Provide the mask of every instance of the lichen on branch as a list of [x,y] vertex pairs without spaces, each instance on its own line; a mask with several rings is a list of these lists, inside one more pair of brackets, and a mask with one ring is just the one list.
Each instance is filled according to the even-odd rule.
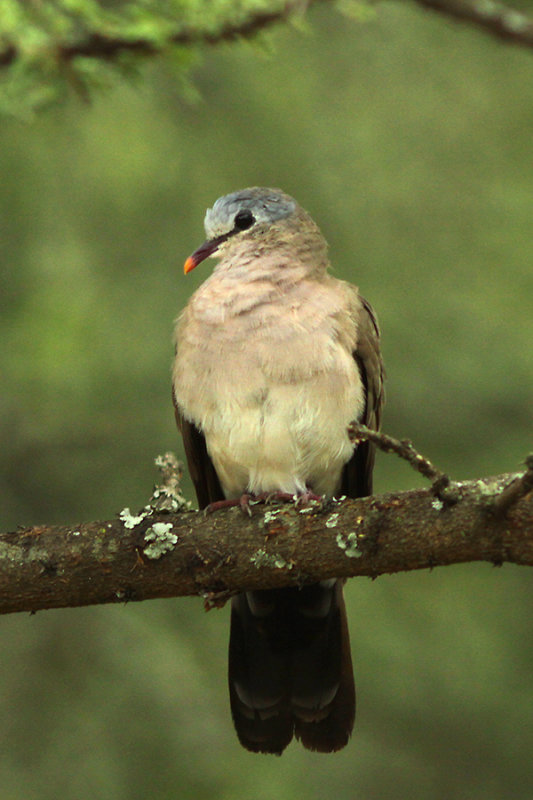
[[[456,502],[447,505],[436,499],[432,488],[369,497],[356,500],[342,499],[306,508],[292,503],[254,505],[251,519],[237,507],[209,514],[190,511],[144,513],[135,517],[129,528],[122,519],[71,526],[38,526],[0,535],[0,613],[199,594],[209,605],[218,604],[239,591],[305,583],[333,577],[370,576],[481,560],[495,564],[512,563],[533,566],[533,503],[529,467],[525,473],[454,483]],[[496,504],[511,491],[512,497],[506,500],[505,513],[495,513]]]

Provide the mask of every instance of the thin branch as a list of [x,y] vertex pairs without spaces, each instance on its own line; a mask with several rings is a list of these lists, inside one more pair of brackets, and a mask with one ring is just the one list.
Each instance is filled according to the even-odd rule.
[[175,512],[188,509],[190,505],[182,494],[181,481],[183,474],[183,465],[177,459],[174,453],[168,452],[161,456],[157,456],[154,463],[161,473],[162,483],[155,486],[149,502],[149,507],[152,513],[157,512]]
[[428,459],[419,453],[414,447],[411,441],[407,439],[399,440],[381,432],[375,431],[360,423],[352,422],[349,427],[348,431],[351,441],[356,444],[365,441],[370,441],[383,452],[395,454],[408,462],[414,469],[432,482],[432,493],[445,504],[452,504],[458,501],[458,494],[455,490],[449,476],[440,470]]
[[236,507],[208,515],[192,511],[151,515],[146,510],[135,517],[123,511],[120,520],[54,527],[38,526],[0,535],[0,613],[199,594],[211,605],[243,590],[302,584],[332,577],[370,576],[480,560],[496,564],[507,562],[533,566],[533,503],[530,496],[516,497],[505,518],[489,512],[492,504],[513,480],[523,476],[503,475],[493,478],[454,484],[459,496],[455,505],[445,506],[427,489],[331,503],[325,508],[297,507],[293,504],[254,506],[251,520]]
[[528,494],[533,491],[533,454],[529,454],[525,460],[526,470],[521,476],[511,481],[500,494],[495,499],[491,509],[492,513],[498,516],[502,517],[506,516],[512,507],[524,497]]

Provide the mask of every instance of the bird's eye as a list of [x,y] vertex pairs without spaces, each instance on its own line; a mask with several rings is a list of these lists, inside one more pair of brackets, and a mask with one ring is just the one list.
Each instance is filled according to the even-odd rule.
[[254,223],[255,219],[252,213],[249,209],[243,209],[236,214],[234,221],[235,228],[238,230],[243,231],[251,227]]

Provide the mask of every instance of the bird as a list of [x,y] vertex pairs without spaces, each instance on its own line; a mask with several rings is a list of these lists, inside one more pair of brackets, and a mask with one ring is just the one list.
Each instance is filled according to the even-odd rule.
[[[372,494],[374,447],[369,441],[353,446],[347,427],[354,419],[378,431],[384,399],[379,323],[373,310],[354,285],[331,276],[327,242],[311,217],[294,199],[278,188],[251,187],[220,197],[205,214],[206,241],[185,260],[185,275],[210,256],[219,259],[210,276],[199,286],[176,321],[172,385],[175,413],[200,510],[274,494],[295,496],[305,502],[311,497],[360,497]],[[232,598],[228,676],[231,712],[239,742],[251,752],[281,754],[294,737],[307,749],[328,754],[347,745],[355,720],[355,689],[342,579],[332,579],[305,586],[244,592]]]

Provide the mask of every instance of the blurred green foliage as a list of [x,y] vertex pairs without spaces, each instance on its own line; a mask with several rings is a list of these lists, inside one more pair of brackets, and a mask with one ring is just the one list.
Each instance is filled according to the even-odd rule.
[[[184,279],[182,261],[203,239],[203,210],[225,192],[253,184],[281,186],[310,211],[328,237],[335,273],[358,284],[380,314],[388,376],[387,433],[412,438],[419,449],[458,479],[516,470],[531,447],[533,368],[532,198],[533,56],[405,5],[382,3],[372,21],[359,24],[322,7],[311,12],[309,31],[276,30],[270,54],[244,44],[211,49],[192,73],[199,98],[185,101],[173,71],[164,66],[148,66],[143,84],[117,86],[88,106],[74,99],[37,118],[32,125],[5,119],[0,130],[0,220],[1,530],[24,524],[110,518],[124,506],[141,507],[151,492],[154,455],[179,445],[170,402],[171,322],[210,267],[206,264]],[[472,565],[351,582],[347,589],[359,702],[356,730],[349,748],[331,757],[309,754],[294,744],[280,760],[247,754],[233,736],[225,682],[228,610],[203,614],[201,600],[175,600],[4,617],[0,622],[0,782],[3,800],[79,800],[87,797],[120,800],[311,798],[529,800],[533,791],[533,654],[531,578],[526,569]],[[380,455],[376,491],[421,486],[419,478],[394,457]]]
[[186,91],[186,75],[193,58],[191,49],[176,44],[221,39],[234,28],[239,28],[262,15],[283,17],[286,4],[280,0],[209,0],[207,11],[204,0],[72,0],[55,0],[51,2],[36,0],[2,0],[0,7],[0,111],[29,120],[36,112],[74,92],[86,100],[94,93],[115,84],[118,78],[134,79],[141,75],[145,58],[165,53],[177,81],[181,81]]

